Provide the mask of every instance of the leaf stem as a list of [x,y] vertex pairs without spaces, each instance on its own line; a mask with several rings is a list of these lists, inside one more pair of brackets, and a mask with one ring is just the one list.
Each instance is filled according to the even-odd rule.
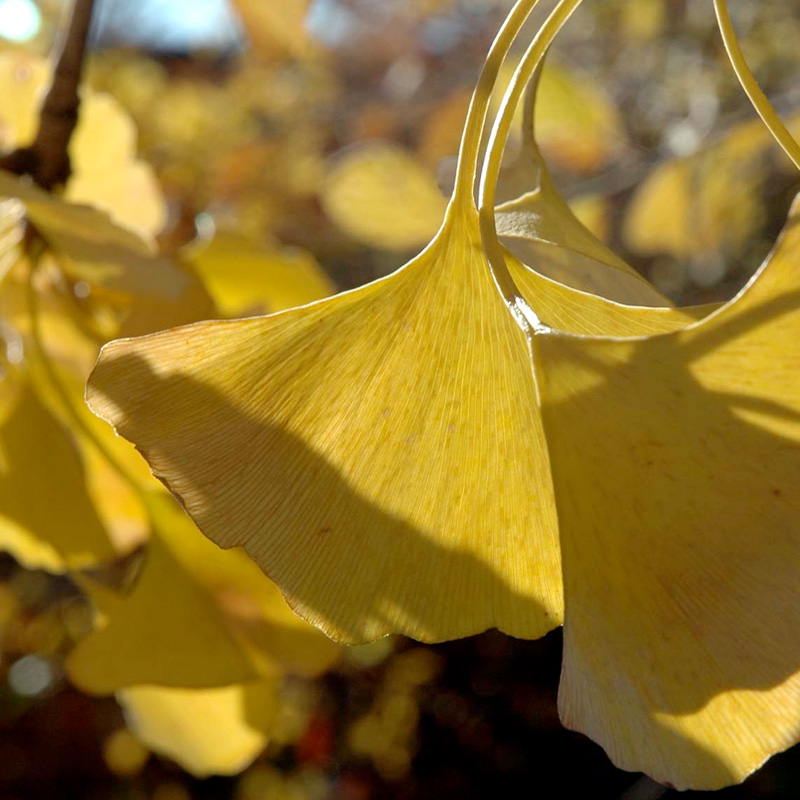
[[95,0],[75,0],[68,27],[55,48],[58,54],[51,85],[44,100],[40,113],[38,133],[32,145],[12,151],[0,160],[0,167],[17,175],[30,175],[36,184],[48,191],[54,187],[65,184],[71,173],[68,146],[77,123],[80,103],[79,87]]
[[474,206],[474,191],[484,127],[488,116],[490,99],[501,67],[522,27],[539,0],[518,0],[504,22],[493,43],[487,56],[471,100],[460,146],[452,204],[468,203]]
[[770,102],[759,86],[745,59],[737,38],[727,7],[726,0],[714,0],[714,7],[722,40],[733,69],[742,87],[756,111],[763,121],[776,141],[800,171],[800,146],[780,119]]
[[583,0],[560,0],[540,28],[524,55],[504,96],[489,137],[489,141],[481,175],[478,202],[483,243],[498,286],[514,316],[529,336],[545,327],[521,295],[509,271],[497,234],[494,210],[496,200],[497,186],[503,155],[518,104],[555,37]]

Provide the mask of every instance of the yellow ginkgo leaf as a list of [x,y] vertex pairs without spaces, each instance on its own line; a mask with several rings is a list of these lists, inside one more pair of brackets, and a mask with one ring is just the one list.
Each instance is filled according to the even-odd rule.
[[112,272],[114,264],[135,266],[140,269],[146,269],[147,259],[154,259],[152,249],[146,241],[132,232],[117,225],[104,212],[82,205],[66,202],[8,173],[0,172],[0,196],[15,199],[23,206],[30,220],[50,246],[54,249],[80,262],[105,263],[109,265],[108,270]]
[[[427,642],[465,636],[493,626],[518,636],[538,637],[561,622],[561,571],[550,473],[527,342],[497,288],[484,249],[471,187],[497,54],[534,3],[516,5],[487,62],[467,124],[455,192],[440,232],[421,254],[392,275],[348,293],[267,317],[197,324],[141,338],[110,343],[103,350],[87,391],[90,407],[140,448],[158,477],[178,496],[205,534],[223,547],[241,546],[281,588],[293,608],[338,641],[358,642],[399,631]],[[596,330],[597,306],[604,307],[617,335],[625,335],[630,318],[653,317],[652,327],[671,331],[690,319],[679,311],[626,307],[541,279],[530,305],[561,306],[563,296],[572,297],[567,329],[582,332]]]
[[[281,674],[285,668],[312,675],[327,668],[338,656],[339,648],[290,611],[276,588],[241,551],[222,552],[199,533],[179,507],[168,496],[152,495],[147,502],[154,528],[145,564],[130,595],[110,605],[103,596],[95,598],[105,617],[96,630],[80,642],[68,657],[67,668],[71,679],[84,690],[100,694],[142,684],[187,688],[218,687]],[[87,591],[94,597],[93,584],[86,584]]]
[[[667,306],[672,304],[629,265],[615,254],[581,222],[556,189],[537,144],[532,122],[541,94],[541,78],[546,69],[538,69],[531,80],[522,121],[522,134],[519,152],[511,164],[498,173],[497,194],[503,201],[495,208],[495,228],[504,245],[530,268],[576,289],[601,295],[617,302],[646,306]],[[510,108],[505,115],[510,121]]]
[[190,270],[167,256],[154,253],[149,243],[131,231],[117,225],[102,211],[83,205],[67,202],[26,183],[11,174],[0,172],[0,196],[11,198],[23,207],[27,217],[52,251],[58,254],[58,262],[68,279],[84,282],[94,290],[109,293],[116,297],[124,323],[120,334],[132,335],[214,316],[213,304],[202,285]]
[[547,158],[566,168],[578,171],[591,171],[597,169],[616,155],[626,146],[626,136],[621,117],[611,100],[604,93],[596,81],[550,60],[545,64],[538,93],[535,121],[538,141]]
[[[113,557],[115,551],[92,504],[87,491],[84,469],[74,443],[66,431],[51,414],[30,386],[23,385],[5,410],[0,430],[0,549],[10,552],[24,567],[58,572],[89,566]],[[10,389],[3,385],[4,394]]]
[[496,210],[497,230],[508,250],[533,270],[579,290],[601,295],[616,302],[648,306],[667,306],[671,303],[630,266],[614,254],[581,223],[554,187],[548,174],[543,169],[538,188],[514,200],[499,205]]
[[[727,253],[742,245],[762,221],[764,211],[758,193],[768,173],[764,166],[763,157],[771,142],[769,134],[758,119],[739,125],[720,142],[691,157],[671,160],[656,169],[638,188],[628,209],[624,226],[624,235],[631,248],[645,255],[668,253],[684,261],[700,253]],[[728,168],[733,162],[738,166],[734,171]]]
[[256,0],[233,0],[234,5],[240,16],[248,37],[257,55],[268,60],[287,53],[297,57],[307,57],[315,51],[315,44],[310,38],[305,27],[305,21],[312,0],[283,0],[278,4]]
[[232,318],[273,312],[326,297],[335,291],[332,283],[311,254],[301,250],[262,245],[235,234],[218,233],[210,242],[193,246],[185,254],[209,292],[222,315]]
[[770,259],[742,293],[718,312],[680,332],[644,339],[588,338],[553,332],[534,336],[534,352],[554,480],[564,562],[566,613],[560,708],[564,724],[592,736],[621,768],[640,771],[679,788],[712,789],[740,781],[771,755],[800,739],[800,582],[800,506],[796,489],[800,474],[800,392],[798,346],[800,335],[800,206],[796,202],[788,224]]
[[267,744],[270,729],[279,705],[280,678],[271,678],[249,683],[206,689],[165,688],[158,686],[137,686],[117,691],[117,698],[124,710],[126,722],[137,738],[153,751],[170,758],[196,777],[237,774],[249,765]]
[[384,142],[371,142],[355,146],[337,156],[326,177],[320,195],[325,212],[346,233],[359,241],[377,247],[398,250],[410,250],[430,240],[442,223],[447,202],[438,187],[434,175],[410,154],[396,145]]
[[[65,190],[66,199],[76,202],[84,202],[106,211],[115,222],[149,239],[162,228],[166,220],[166,205],[151,167],[136,158],[136,130],[128,114],[114,98],[84,88],[82,94],[78,121],[69,146],[71,176]],[[8,150],[31,144],[38,130],[40,106],[50,81],[50,68],[44,60],[22,53],[0,53],[0,148]]]
[[17,147],[30,144],[36,136],[38,124],[38,111],[48,84],[49,70],[45,60],[28,54],[14,51],[5,51],[0,54],[0,135],[0,150],[10,151]]

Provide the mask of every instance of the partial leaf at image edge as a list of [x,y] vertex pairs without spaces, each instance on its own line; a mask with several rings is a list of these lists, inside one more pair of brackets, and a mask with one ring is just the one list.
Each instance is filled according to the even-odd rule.
[[535,336],[534,348],[561,531],[567,615],[559,705],[563,722],[599,741],[620,768],[638,770],[678,788],[713,789],[741,781],[771,755],[794,744],[800,736],[800,649],[796,646],[798,625],[797,554],[800,544],[795,486],[800,477],[800,394],[798,390],[796,344],[800,334],[798,254],[800,207],[796,204],[772,257],[739,296],[708,318],[674,334],[629,340],[572,336],[556,332]]

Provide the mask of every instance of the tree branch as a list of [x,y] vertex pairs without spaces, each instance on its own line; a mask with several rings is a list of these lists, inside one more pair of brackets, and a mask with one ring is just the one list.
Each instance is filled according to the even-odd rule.
[[67,181],[71,173],[68,146],[77,123],[80,102],[79,88],[87,40],[93,12],[94,0],[75,0],[68,28],[56,48],[59,53],[53,75],[52,83],[42,105],[37,136],[31,145],[15,150],[0,159],[0,168],[18,175],[28,175],[41,187],[48,190]]

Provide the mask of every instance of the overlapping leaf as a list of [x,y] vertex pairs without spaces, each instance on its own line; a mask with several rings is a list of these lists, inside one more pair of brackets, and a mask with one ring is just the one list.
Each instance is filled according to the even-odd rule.
[[[169,497],[154,495],[147,500],[154,531],[143,570],[129,596],[109,604],[106,595],[95,597],[106,619],[72,651],[67,666],[72,681],[89,692],[106,693],[143,684],[184,688],[212,688],[281,675],[285,668],[313,675],[330,665],[338,654],[338,647],[293,614],[286,606],[277,590],[241,551],[222,552],[202,536]],[[90,593],[96,594],[95,586],[87,584]]]
[[534,349],[555,486],[564,562],[566,621],[560,707],[565,724],[585,732],[606,748],[615,762],[681,788],[716,788],[741,780],[774,752],[800,739],[800,665],[797,564],[800,541],[795,485],[800,478],[800,385],[797,380],[800,309],[800,217],[797,203],[774,253],[751,284],[725,308],[684,331],[646,339],[619,340],[554,333],[536,337]]
[[233,234],[219,233],[208,243],[201,243],[191,249],[187,256],[208,292],[213,296],[216,307],[223,316],[234,318],[260,313],[269,313],[323,298],[335,292],[333,284],[311,255],[303,251],[258,244]]
[[95,563],[96,559],[110,558],[115,552],[87,492],[84,467],[71,438],[24,380],[16,387],[7,376],[2,385],[4,410],[0,431],[0,549],[12,553],[17,560],[29,569],[46,569],[53,572],[61,572]]

